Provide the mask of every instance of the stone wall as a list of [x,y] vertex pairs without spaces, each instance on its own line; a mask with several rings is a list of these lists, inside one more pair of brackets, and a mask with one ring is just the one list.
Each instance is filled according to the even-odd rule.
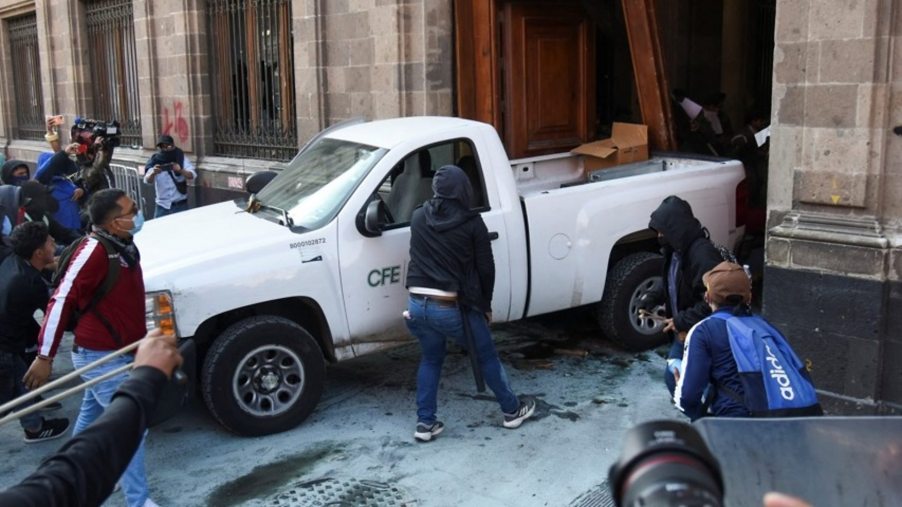
[[[298,147],[322,128],[341,120],[360,116],[371,119],[416,115],[452,115],[452,2],[448,0],[291,0]],[[209,92],[211,56],[208,51],[207,20],[204,0],[133,0],[143,149],[118,148],[114,162],[141,167],[152,151],[157,135],[165,129],[199,166],[199,200],[222,198],[237,190],[245,176],[257,170],[282,166],[274,161],[212,157],[212,106]],[[37,15],[45,112],[66,115],[67,122],[91,109],[91,98],[84,21],[83,0],[0,0],[0,20],[34,11]],[[0,22],[0,118],[0,140],[9,156],[34,161],[46,144],[10,138],[15,116],[11,109],[10,69],[5,27]]]
[[766,315],[790,334],[796,347],[811,363],[816,384],[843,402],[844,407],[882,411],[902,408],[902,375],[898,366],[902,360],[902,328],[897,309],[902,301],[902,239],[899,227],[902,220],[902,190],[899,159],[902,154],[902,138],[892,133],[893,126],[902,124],[902,5],[891,0],[779,0],[777,15],[771,148],[768,202],[770,231],[767,239],[764,305]]

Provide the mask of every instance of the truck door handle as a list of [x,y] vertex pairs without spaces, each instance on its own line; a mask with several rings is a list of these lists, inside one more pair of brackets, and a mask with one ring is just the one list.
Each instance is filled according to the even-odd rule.
[[499,233],[493,231],[488,234],[490,241],[493,241],[499,239]]

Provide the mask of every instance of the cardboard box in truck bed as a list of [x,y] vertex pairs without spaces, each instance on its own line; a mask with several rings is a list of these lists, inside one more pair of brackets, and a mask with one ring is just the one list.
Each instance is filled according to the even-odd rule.
[[628,163],[643,161],[648,159],[647,125],[620,123],[614,122],[612,130],[612,136],[607,139],[584,144],[572,150],[572,153],[582,155],[585,175],[592,171]]

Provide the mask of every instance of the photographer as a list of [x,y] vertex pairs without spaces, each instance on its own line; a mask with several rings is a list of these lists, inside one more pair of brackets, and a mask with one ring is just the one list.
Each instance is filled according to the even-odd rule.
[[119,144],[113,138],[107,137],[105,127],[94,127],[91,131],[83,130],[77,124],[73,129],[73,139],[77,136],[81,139],[77,155],[77,160],[81,170],[81,176],[87,197],[89,197],[98,191],[113,187],[113,175],[109,165],[113,155],[114,146]]
[[187,190],[188,181],[193,180],[196,176],[196,172],[189,159],[185,156],[183,151],[175,146],[173,138],[169,135],[164,134],[159,137],[157,145],[158,151],[151,156],[145,167],[144,181],[148,184],[154,184],[156,194],[154,219],[163,216],[180,212],[188,209]]

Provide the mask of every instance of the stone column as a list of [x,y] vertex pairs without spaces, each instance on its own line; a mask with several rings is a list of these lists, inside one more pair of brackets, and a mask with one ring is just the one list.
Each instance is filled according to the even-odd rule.
[[899,226],[902,215],[902,189],[899,166],[902,138],[892,134],[892,127],[902,122],[902,4],[881,0],[779,0],[777,8],[772,130],[768,195],[769,229],[766,247],[764,312],[787,335],[799,354],[808,362],[817,387],[833,395],[825,397],[839,410],[893,411],[902,408],[902,323],[898,309],[902,299],[902,261]]

